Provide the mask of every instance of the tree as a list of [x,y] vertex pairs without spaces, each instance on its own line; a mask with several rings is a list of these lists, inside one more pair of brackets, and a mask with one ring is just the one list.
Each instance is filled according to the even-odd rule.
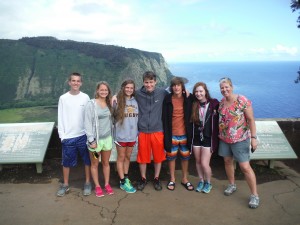
[[[291,0],[291,6],[292,12],[296,12],[295,11],[300,9],[300,0]],[[297,20],[298,24],[299,23],[297,27],[300,28],[300,15]]]
[[296,78],[295,83],[299,83],[300,81],[300,68],[299,66],[299,71],[296,73],[298,73],[298,77]]
[[[292,12],[296,12],[295,11],[300,9],[300,0],[291,0],[291,6],[290,6],[292,10]],[[299,83],[300,81],[300,68],[299,66],[298,76],[295,81],[295,83]],[[297,20],[298,24],[298,26],[296,27],[300,28],[300,15],[299,15]]]

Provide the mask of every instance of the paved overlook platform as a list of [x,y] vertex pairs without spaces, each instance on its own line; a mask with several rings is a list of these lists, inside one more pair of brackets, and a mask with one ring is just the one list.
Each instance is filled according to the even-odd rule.
[[[70,193],[63,197],[56,197],[56,192],[62,177],[59,148],[54,145],[56,141],[52,140],[49,146],[43,166],[43,173],[38,174],[34,164],[10,165],[5,165],[0,175],[0,224],[11,225],[19,224],[26,225],[32,224],[45,225],[68,224],[77,225],[85,224],[92,225],[96,224],[129,225],[151,225],[155,224],[170,225],[202,224],[209,225],[234,225],[247,224],[264,225],[268,224],[281,225],[300,225],[300,180],[299,159],[293,160],[275,161],[273,169],[269,169],[266,161],[255,161],[251,163],[257,175],[258,189],[262,203],[258,209],[248,209],[248,203],[249,189],[238,167],[237,170],[237,184],[238,190],[231,196],[224,196],[223,191],[227,183],[222,159],[214,154],[211,163],[213,174],[212,182],[213,186],[211,193],[206,194],[187,191],[180,183],[181,176],[180,161],[177,161],[176,180],[176,191],[170,191],[165,188],[169,178],[167,164],[163,163],[161,175],[163,186],[163,191],[155,191],[150,181],[145,189],[134,194],[127,194],[118,188],[118,178],[112,162],[111,184],[116,193],[112,196],[105,196],[99,199],[93,194],[86,197],[82,195],[82,187],[84,182],[83,167],[82,162],[71,171],[70,182],[71,189]],[[279,124],[299,157],[299,125],[288,121],[285,125]],[[192,157],[189,168],[189,181],[195,186],[198,181],[195,169],[195,162]],[[130,176],[135,186],[139,177],[139,172],[137,163],[131,163]],[[153,166],[148,166],[148,178],[153,178]],[[100,181],[103,186],[102,172],[100,167]]]

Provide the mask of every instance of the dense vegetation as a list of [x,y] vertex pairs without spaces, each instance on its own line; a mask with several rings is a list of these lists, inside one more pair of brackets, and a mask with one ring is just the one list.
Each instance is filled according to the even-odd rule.
[[103,80],[107,81],[114,92],[118,89],[120,84],[124,78],[129,77],[135,79],[138,86],[141,84],[141,77],[142,71],[149,70],[156,72],[159,77],[158,82],[160,86],[165,86],[168,82],[172,74],[168,69],[164,60],[162,54],[142,51],[135,49],[116,46],[74,41],[70,40],[59,40],[53,37],[25,37],[18,40],[12,40],[0,39],[0,76],[1,80],[0,87],[0,109],[19,107],[57,105],[58,97],[69,89],[66,80],[68,75],[72,72],[80,72],[83,76],[83,85],[82,90],[93,97],[95,85],[98,81]]

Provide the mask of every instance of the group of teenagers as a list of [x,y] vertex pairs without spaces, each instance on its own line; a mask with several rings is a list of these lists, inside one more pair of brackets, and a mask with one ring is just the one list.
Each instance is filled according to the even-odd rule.
[[[143,74],[143,86],[137,90],[133,80],[127,79],[122,83],[119,92],[113,96],[108,83],[103,80],[97,84],[94,98],[90,99],[88,95],[80,91],[82,83],[82,76],[78,73],[72,73],[69,77],[68,83],[71,90],[59,97],[58,108],[58,131],[62,146],[63,181],[56,196],[63,196],[69,192],[69,178],[70,168],[77,165],[78,154],[82,158],[85,165],[85,182],[82,195],[90,195],[92,190],[91,177],[94,183],[96,196],[113,195],[114,191],[110,185],[110,167],[109,160],[114,143],[117,151],[117,169],[120,181],[120,188],[128,193],[134,193],[138,190],[143,190],[148,182],[146,175],[147,166],[153,159],[154,167],[154,176],[153,183],[155,190],[162,190],[162,185],[159,178],[163,161],[168,160],[170,178],[166,188],[173,192],[176,186],[175,167],[177,157],[180,158],[182,175],[180,183],[189,191],[208,193],[212,190],[210,160],[213,153],[217,153],[224,158],[225,169],[229,182],[223,193],[228,196],[236,192],[234,160],[238,162],[240,168],[244,175],[251,192],[248,204],[250,208],[257,208],[259,204],[255,174],[250,164],[250,148],[254,151],[258,146],[255,122],[251,101],[244,96],[233,92],[233,85],[231,79],[226,77],[220,79],[219,83],[221,93],[223,97],[221,101],[211,97],[206,84],[200,81],[195,84],[191,93],[185,89],[184,79],[177,77],[172,78],[169,88],[156,87],[157,79],[156,74],[150,70]],[[136,161],[139,165],[141,177],[134,188],[129,178],[130,158],[136,143],[138,148]],[[193,153],[199,181],[195,187],[188,179],[189,159]],[[104,190],[102,190],[99,180],[98,169],[99,162],[101,162],[104,180]]]

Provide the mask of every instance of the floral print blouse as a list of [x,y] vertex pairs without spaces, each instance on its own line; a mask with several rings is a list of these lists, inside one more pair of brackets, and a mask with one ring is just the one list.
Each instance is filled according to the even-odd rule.
[[227,107],[224,104],[225,99],[223,98],[220,103],[218,111],[219,113],[219,138],[223,141],[227,143],[234,143],[243,141],[250,137],[250,132],[249,125],[245,116],[244,112],[247,108],[251,106],[252,102],[244,96],[238,95],[237,99],[231,106]]

